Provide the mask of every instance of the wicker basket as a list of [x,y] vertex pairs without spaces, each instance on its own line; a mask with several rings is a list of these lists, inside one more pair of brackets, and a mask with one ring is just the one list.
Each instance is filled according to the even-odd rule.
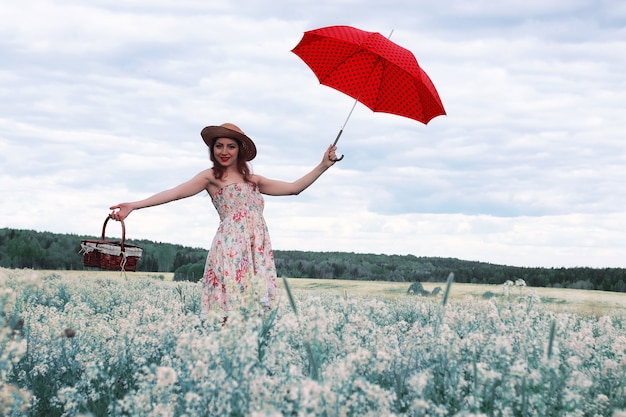
[[81,240],[81,252],[83,255],[83,265],[89,267],[93,267],[106,270],[123,271],[136,271],[137,263],[142,254],[143,248],[125,243],[125,224],[121,220],[122,230],[122,236],[121,241],[115,241],[105,240],[105,232],[109,217],[107,217],[104,222],[100,240]]

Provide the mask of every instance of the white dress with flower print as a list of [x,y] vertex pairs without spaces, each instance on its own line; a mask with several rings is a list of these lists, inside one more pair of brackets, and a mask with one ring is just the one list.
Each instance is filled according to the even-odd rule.
[[235,183],[223,187],[215,195],[212,200],[220,216],[220,223],[207,257],[203,278],[203,288],[201,318],[205,318],[210,310],[220,309],[224,318],[228,315],[233,297],[237,294],[232,292],[245,293],[252,286],[258,286],[252,291],[260,297],[259,301],[264,307],[269,308],[276,295],[277,283],[275,263],[267,226],[263,216],[264,200],[256,185],[251,183]]

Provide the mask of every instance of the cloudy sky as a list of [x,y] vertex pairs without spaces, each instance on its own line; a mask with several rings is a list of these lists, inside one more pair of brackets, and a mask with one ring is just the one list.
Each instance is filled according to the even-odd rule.
[[[255,140],[260,155],[252,162],[255,173],[282,180],[295,180],[316,165],[346,119],[353,102],[348,96],[319,84],[311,70],[291,51],[306,30],[333,25],[347,25],[381,33],[413,52],[437,88],[448,114],[425,124],[396,116],[376,113],[358,104],[338,144],[343,159],[300,196],[266,198],[265,213],[275,249],[440,256],[519,266],[575,267],[626,267],[626,3],[620,0],[451,0],[447,2],[418,0],[319,0],[315,1],[129,0],[26,0],[4,3],[0,15],[0,227],[97,236],[112,204],[143,198],[184,181],[211,165],[199,132],[206,125],[234,122]],[[127,237],[209,248],[219,218],[205,193],[171,204],[134,212],[126,221]],[[106,235],[119,236],[119,225],[111,224]]]

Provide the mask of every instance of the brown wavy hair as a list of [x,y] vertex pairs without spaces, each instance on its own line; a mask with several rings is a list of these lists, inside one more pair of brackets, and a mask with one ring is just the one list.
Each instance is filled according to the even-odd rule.
[[[238,147],[237,167],[237,171],[243,176],[245,182],[252,183],[251,176],[251,170],[249,165],[245,158],[241,157],[240,152],[242,148],[242,145],[240,141],[236,139],[232,139],[237,143]],[[209,147],[209,153],[210,159],[213,163],[213,173],[216,179],[221,180],[226,172],[225,168],[215,159],[214,152],[214,147],[217,140],[213,140]]]

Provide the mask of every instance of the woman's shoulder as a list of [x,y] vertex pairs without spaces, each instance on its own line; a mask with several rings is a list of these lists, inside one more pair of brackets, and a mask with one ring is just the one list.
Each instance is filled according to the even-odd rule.
[[208,168],[197,173],[196,178],[200,179],[204,182],[206,191],[211,194],[213,189],[219,188],[219,183],[215,176],[212,168]]
[[216,180],[213,168],[208,168],[197,173],[196,176],[201,177],[205,179],[210,183],[216,183],[217,180]]
[[259,186],[265,181],[267,181],[267,178],[257,174],[252,174],[251,176],[250,174],[249,180],[258,187]]

